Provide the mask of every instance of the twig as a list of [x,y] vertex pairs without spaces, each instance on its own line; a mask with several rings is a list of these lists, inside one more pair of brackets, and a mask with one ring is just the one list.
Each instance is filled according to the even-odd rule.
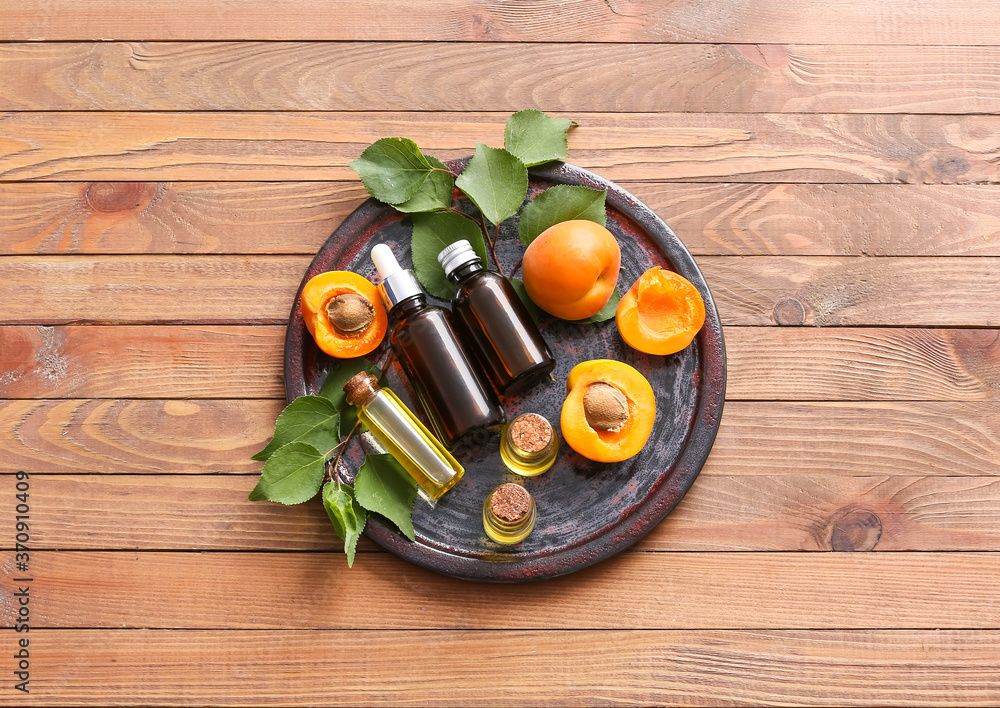
[[338,468],[339,463],[344,453],[347,448],[347,444],[361,425],[361,420],[359,419],[352,428],[346,437],[338,447],[342,448],[337,455],[330,466],[332,470],[331,478],[337,481],[338,487],[340,483]]

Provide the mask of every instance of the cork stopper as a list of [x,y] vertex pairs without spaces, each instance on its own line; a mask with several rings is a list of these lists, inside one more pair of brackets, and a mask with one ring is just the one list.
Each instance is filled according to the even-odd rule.
[[512,483],[506,483],[495,489],[490,498],[490,507],[494,515],[506,522],[515,522],[523,518],[529,511],[531,507],[531,498],[529,493],[520,485]]
[[366,397],[378,389],[378,380],[363,370],[357,374],[346,383],[343,388],[346,394],[347,403],[351,405],[356,405]]
[[536,453],[545,449],[551,441],[553,433],[552,427],[546,419],[538,414],[531,413],[520,416],[512,423],[510,433],[513,444],[522,451],[528,453]]

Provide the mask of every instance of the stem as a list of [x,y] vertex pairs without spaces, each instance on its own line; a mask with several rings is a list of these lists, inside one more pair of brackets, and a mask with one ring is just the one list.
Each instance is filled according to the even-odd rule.
[[511,275],[512,278],[519,270],[520,269],[523,262],[523,256],[516,264],[513,269]]
[[504,271],[495,251],[495,245],[499,237],[499,223],[495,227],[495,232],[493,240],[490,243],[490,249],[492,257],[500,275],[505,277]]
[[359,419],[352,428],[348,435],[340,445],[337,446],[341,448],[331,465],[332,473],[332,479],[336,480],[339,488],[340,482],[338,468],[339,463],[346,449],[347,444],[361,426],[361,420]]
[[449,174],[455,178],[459,178],[459,174],[448,169],[434,168],[433,167],[431,171],[435,171],[444,172],[448,174]]

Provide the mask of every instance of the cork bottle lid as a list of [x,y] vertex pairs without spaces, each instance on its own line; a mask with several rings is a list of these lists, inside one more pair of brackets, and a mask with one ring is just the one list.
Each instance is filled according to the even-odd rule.
[[362,371],[357,374],[346,383],[343,388],[346,394],[347,403],[351,405],[355,405],[364,398],[378,389],[378,382],[376,378],[366,372]]

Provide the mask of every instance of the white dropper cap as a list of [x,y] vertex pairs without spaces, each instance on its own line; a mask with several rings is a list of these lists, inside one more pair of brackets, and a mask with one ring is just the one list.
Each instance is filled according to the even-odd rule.
[[384,244],[378,244],[373,247],[371,254],[371,258],[377,269],[380,278],[384,280],[390,276],[402,270],[394,254],[388,245]]
[[391,310],[398,303],[416,296],[426,295],[415,277],[411,271],[402,269],[392,250],[385,244],[377,244],[372,248],[371,257],[382,281],[377,286],[387,310]]

